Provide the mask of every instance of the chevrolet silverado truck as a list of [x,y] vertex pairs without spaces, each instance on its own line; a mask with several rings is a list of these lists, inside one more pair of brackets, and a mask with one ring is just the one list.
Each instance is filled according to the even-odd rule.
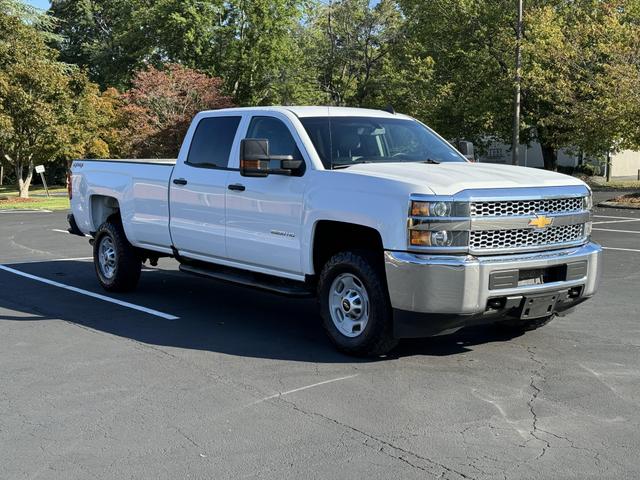
[[144,261],[155,265],[160,256],[177,259],[180,271],[295,296],[317,296],[324,328],[337,348],[353,355],[380,355],[389,352],[401,338],[439,335],[472,325],[495,323],[522,330],[539,327],[595,294],[601,272],[601,247],[590,240],[592,198],[590,189],[581,180],[549,171],[504,165],[473,163],[424,124],[408,116],[376,110],[330,107],[263,107],[203,111],[194,118],[176,160],[77,160],[72,163],[70,186],[71,203],[70,232],[91,236],[96,275],[103,289],[118,293],[136,288]]

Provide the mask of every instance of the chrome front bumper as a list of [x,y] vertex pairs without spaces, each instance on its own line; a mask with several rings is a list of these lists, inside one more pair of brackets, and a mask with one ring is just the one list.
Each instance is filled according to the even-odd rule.
[[[580,300],[593,295],[598,287],[601,273],[601,248],[598,244],[591,242],[581,246],[562,250],[513,255],[486,256],[414,254],[415,253],[385,251],[385,265],[387,281],[392,307],[397,310],[420,313],[462,315],[484,314],[487,310],[489,299],[533,295],[548,292],[553,292],[581,286]],[[580,271],[580,276],[569,280],[496,289],[490,282],[491,274],[500,271],[524,270],[574,264],[586,261],[586,268]]]

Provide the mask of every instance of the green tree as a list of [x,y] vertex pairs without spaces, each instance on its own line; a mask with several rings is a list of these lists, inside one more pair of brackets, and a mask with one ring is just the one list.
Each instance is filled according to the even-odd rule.
[[626,148],[637,148],[640,144],[640,96],[640,32],[637,15],[628,11],[633,1],[605,2],[594,0],[581,0],[570,5],[565,3],[551,4],[541,2],[530,10],[524,49],[525,70],[523,79],[525,118],[534,118],[533,135],[541,144],[546,168],[555,168],[558,148],[569,147],[590,155],[600,155]]
[[510,134],[510,117],[512,105],[513,51],[513,2],[501,0],[437,0],[426,2],[415,0],[399,0],[407,22],[407,34],[409,49],[408,63],[402,69],[404,77],[412,77],[412,64],[422,65],[425,75],[430,81],[419,91],[419,103],[413,102],[411,111],[427,122],[447,138],[465,138],[481,144],[487,135],[494,134],[502,138],[508,138]]
[[[603,1],[599,0],[531,0],[526,2],[523,50],[522,101],[522,138],[524,142],[537,141],[541,144],[546,168],[555,169],[558,148],[569,147],[586,153],[595,154],[637,144],[637,100],[639,67],[638,62],[638,0]],[[437,0],[426,2],[415,0],[399,0],[408,23],[408,39],[422,58],[433,61],[431,100],[425,99],[422,116],[447,137],[463,137],[482,142],[492,135],[508,143],[510,137],[513,94],[515,34],[515,7],[512,2],[501,0]]]
[[92,79],[105,88],[111,85],[122,90],[128,88],[134,72],[149,65],[159,68],[166,64],[177,63],[224,79],[223,89],[242,105],[306,102],[318,100],[318,89],[305,58],[308,49],[304,19],[312,5],[310,0],[216,0],[204,2],[200,0],[160,0],[153,2],[138,0],[53,0],[50,12],[59,20],[56,31],[62,39],[57,45],[61,52],[62,60],[87,68]]
[[60,59],[64,62],[77,65],[87,70],[91,79],[96,82],[103,88],[113,86],[121,88],[126,86],[132,71],[140,67],[152,52],[155,33],[144,25],[146,3],[139,0],[52,0],[49,12],[57,20],[55,30],[60,40],[52,44],[60,51]]
[[307,5],[299,0],[235,0],[228,3],[228,31],[219,73],[225,80],[227,89],[240,105],[259,105],[283,103],[296,103],[314,96],[313,88],[300,88],[300,80],[310,80],[305,71],[309,64],[302,61],[306,41],[302,36],[301,23],[307,11]]
[[372,7],[368,0],[338,0],[319,7],[309,27],[313,32],[316,46],[311,57],[310,67],[318,69],[318,83],[334,105],[379,106],[389,92],[380,72],[388,68],[394,46],[400,42],[403,23],[402,17],[393,0],[382,0]]
[[33,26],[25,23],[19,18],[0,11],[0,155],[14,167],[20,197],[28,197],[28,191],[32,177],[34,164],[81,156],[93,151],[102,154],[107,151],[105,142],[101,142],[98,130],[106,120],[99,107],[103,103],[96,86],[89,83],[83,73],[56,60],[56,51],[46,46],[44,36]]
[[24,23],[29,25],[35,28],[43,38],[50,40],[57,39],[56,35],[51,32],[55,29],[56,23],[55,18],[45,14],[45,12],[21,0],[0,0],[0,13],[18,19]]

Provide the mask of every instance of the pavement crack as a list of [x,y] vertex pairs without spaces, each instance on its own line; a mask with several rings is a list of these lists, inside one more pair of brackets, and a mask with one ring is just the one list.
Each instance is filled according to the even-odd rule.
[[537,358],[533,347],[530,346],[526,348],[531,360],[539,366],[533,370],[530,379],[529,386],[532,391],[532,393],[527,403],[532,420],[529,434],[535,439],[542,443],[543,445],[539,454],[536,458],[536,460],[542,458],[551,447],[550,442],[540,436],[538,432],[545,433],[538,426],[538,416],[534,406],[534,404],[543,390],[537,385],[545,381],[544,371],[546,366],[542,361]]
[[[444,478],[448,475],[455,475],[459,478],[466,479],[473,479],[473,477],[441,463],[401,447],[381,438],[318,412],[306,410],[291,401],[278,397],[278,400],[287,404],[296,411],[306,416],[315,417],[338,426],[364,438],[363,445],[372,448],[385,455],[400,461],[416,469],[430,474],[439,478]],[[427,468],[418,464],[416,460],[421,461],[429,465],[432,468]],[[371,440],[375,444],[370,444]],[[434,473],[434,469],[439,470]]]
[[572,440],[566,436],[560,435],[550,431],[539,428],[537,429],[543,433],[551,436],[557,439],[565,441],[571,449],[586,452],[592,457],[595,463],[598,468],[601,464],[601,458],[600,453],[596,450],[584,447],[576,446]]
[[173,428],[184,438],[189,442],[195,447],[199,449],[203,448],[196,442],[190,436],[185,433],[178,427],[174,426]]

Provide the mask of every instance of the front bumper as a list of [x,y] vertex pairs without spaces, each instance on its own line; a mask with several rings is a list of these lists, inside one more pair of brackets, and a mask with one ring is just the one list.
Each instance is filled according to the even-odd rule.
[[[565,310],[593,295],[598,287],[601,273],[601,248],[598,244],[591,242],[581,246],[560,250],[524,254],[492,256],[450,255],[431,255],[386,251],[385,256],[385,265],[388,288],[392,306],[398,319],[415,318],[423,317],[418,323],[430,322],[430,318],[441,325],[422,325],[424,334],[431,335],[468,324],[481,323],[482,319],[493,320],[501,316],[514,315],[514,307],[527,296],[551,292],[563,292],[576,288],[580,294],[558,304],[555,311]],[[565,277],[553,277],[542,283],[533,284],[524,280],[518,281],[518,272],[552,269],[564,269]],[[515,275],[516,285],[505,287],[499,280]],[[402,328],[396,328],[397,336],[424,336],[421,332],[401,332]],[[489,302],[494,299],[506,302],[505,308],[491,308]],[[453,327],[450,321],[453,318],[457,319]]]

